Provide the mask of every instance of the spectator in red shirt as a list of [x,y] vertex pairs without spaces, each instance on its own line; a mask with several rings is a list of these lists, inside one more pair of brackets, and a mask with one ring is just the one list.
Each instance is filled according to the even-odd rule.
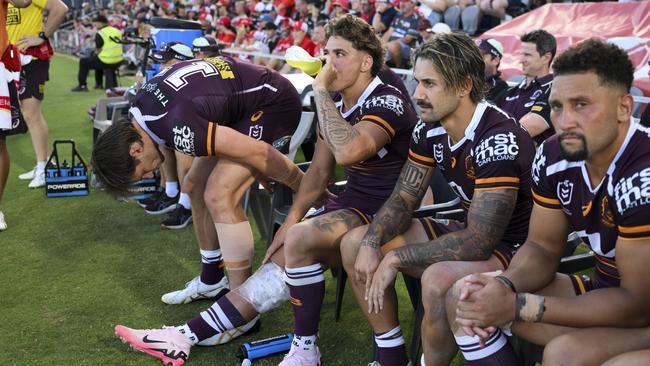
[[234,42],[236,38],[236,34],[235,30],[231,27],[231,20],[227,17],[222,17],[217,20],[217,33],[216,35],[219,42],[223,43],[229,46]]
[[275,8],[278,14],[284,17],[290,17],[293,12],[294,8],[294,0],[274,0],[273,2],[275,6]]

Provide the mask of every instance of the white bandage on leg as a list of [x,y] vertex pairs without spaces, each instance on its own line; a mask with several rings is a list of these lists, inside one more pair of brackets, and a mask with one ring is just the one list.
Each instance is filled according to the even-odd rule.
[[249,221],[244,221],[239,223],[233,224],[215,223],[215,226],[225,267],[229,270],[240,270],[252,267],[253,249],[253,236]]
[[281,267],[271,261],[259,267],[256,272],[234,291],[238,294],[254,307],[259,314],[264,313],[277,307],[289,299],[289,291],[284,279],[284,273]]

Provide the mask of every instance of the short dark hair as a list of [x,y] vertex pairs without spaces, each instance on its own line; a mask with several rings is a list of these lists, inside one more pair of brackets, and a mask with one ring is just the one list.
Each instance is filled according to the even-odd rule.
[[128,193],[128,188],[132,183],[131,179],[135,171],[135,167],[138,163],[137,159],[131,157],[129,153],[131,145],[135,142],[142,142],[142,138],[131,122],[117,122],[100,134],[94,145],[91,160],[93,171],[97,179],[109,194],[116,196]]
[[536,45],[536,49],[540,56],[542,56],[547,53],[551,53],[551,59],[549,62],[549,66],[555,56],[557,51],[557,44],[556,39],[553,35],[546,31],[542,29],[538,29],[527,33],[520,37],[520,42],[533,43]]
[[463,33],[437,33],[431,39],[424,43],[413,52],[412,59],[412,64],[415,65],[416,61],[421,58],[426,59],[432,62],[436,70],[442,77],[446,87],[458,90],[467,84],[468,78],[472,85],[470,96],[471,100],[475,103],[481,102],[487,90],[485,79],[485,64],[481,52],[475,43],[468,36]]
[[579,43],[560,54],[553,65],[554,76],[579,73],[594,72],[598,77],[601,83],[610,85],[622,88],[625,93],[629,92],[633,82],[634,67],[626,52],[616,45],[592,38]]
[[370,25],[360,18],[350,14],[347,14],[329,21],[325,29],[327,40],[331,37],[337,36],[347,40],[352,43],[353,47],[357,50],[368,53],[373,59],[371,74],[374,78],[383,68],[385,51],[379,38]]

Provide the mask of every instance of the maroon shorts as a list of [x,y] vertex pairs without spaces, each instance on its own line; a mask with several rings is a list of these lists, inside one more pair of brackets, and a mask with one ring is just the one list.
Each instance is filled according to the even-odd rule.
[[45,84],[49,79],[49,68],[50,62],[37,59],[33,59],[30,63],[22,67],[20,75],[20,79],[19,96],[20,100],[32,98],[35,98],[43,101]]
[[[458,231],[465,228],[465,224],[455,220],[445,220],[435,219],[427,217],[418,219],[421,223],[430,241],[438,237],[448,233]],[[500,261],[504,268],[507,268],[512,258],[520,246],[519,244],[513,244],[501,242],[494,249],[493,254]]]
[[231,126],[230,127],[243,134],[270,144],[280,138],[291,135],[294,133],[300,121],[302,110],[302,105],[298,95],[293,86],[289,84],[290,89],[283,87],[281,94],[271,100],[268,104],[260,106],[259,110],[245,117]]
[[305,218],[311,218],[315,217],[331,212],[344,209],[348,210],[352,212],[362,220],[364,224],[370,224],[377,210],[368,210],[363,207],[359,205],[355,205],[355,203],[349,200],[344,197],[339,197],[332,200],[323,206],[319,208],[308,216]]

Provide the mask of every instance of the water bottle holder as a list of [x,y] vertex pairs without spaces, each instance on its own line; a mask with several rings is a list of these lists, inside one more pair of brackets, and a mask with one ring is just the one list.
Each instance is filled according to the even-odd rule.
[[[53,144],[53,150],[46,164],[45,191],[47,197],[57,197],[84,196],[89,194],[89,189],[87,167],[84,161],[76,149],[75,144],[73,140],[56,140]],[[59,156],[57,147],[64,144],[71,144],[71,166],[62,166],[62,161]]]

